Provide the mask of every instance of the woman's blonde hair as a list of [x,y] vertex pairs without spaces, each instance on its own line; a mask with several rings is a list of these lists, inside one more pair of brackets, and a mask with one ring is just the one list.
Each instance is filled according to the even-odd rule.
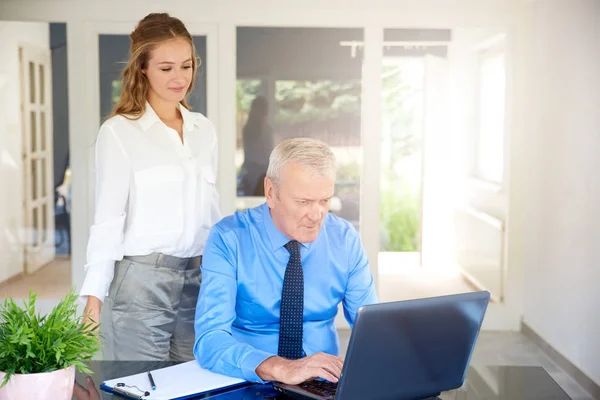
[[[122,115],[132,119],[138,119],[144,114],[149,87],[149,83],[143,70],[147,68],[151,53],[155,46],[165,41],[181,37],[190,43],[192,55],[192,78],[185,96],[193,89],[196,72],[199,64],[196,55],[195,47],[191,36],[182,21],[165,13],[151,13],[141,20],[130,35],[131,42],[129,60],[122,73],[122,88],[119,100],[109,117],[117,115]],[[180,102],[185,108],[191,109],[185,98]]]

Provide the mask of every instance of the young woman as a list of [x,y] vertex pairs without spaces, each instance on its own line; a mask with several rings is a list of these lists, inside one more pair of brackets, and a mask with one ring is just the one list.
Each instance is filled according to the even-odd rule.
[[200,272],[201,254],[211,226],[220,219],[215,181],[217,165],[217,140],[213,124],[201,114],[191,112],[185,97],[192,89],[198,64],[191,35],[180,20],[163,13],[146,15],[131,34],[130,58],[123,72],[123,85],[120,99],[111,116],[100,128],[96,144],[96,206],[94,223],[91,228],[87,252],[86,277],[80,294],[86,305],[86,317],[97,322],[100,318],[104,358],[120,360],[192,360],[193,356],[195,310],[201,279]]

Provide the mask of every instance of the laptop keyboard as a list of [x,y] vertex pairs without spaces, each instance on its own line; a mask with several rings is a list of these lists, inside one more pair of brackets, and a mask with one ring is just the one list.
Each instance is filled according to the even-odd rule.
[[337,388],[337,383],[328,382],[328,381],[315,380],[311,380],[300,384],[300,387],[310,392],[321,396],[334,398]]

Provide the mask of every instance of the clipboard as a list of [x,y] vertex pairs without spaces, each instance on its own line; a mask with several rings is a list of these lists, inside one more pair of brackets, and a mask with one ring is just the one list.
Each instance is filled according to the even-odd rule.
[[146,400],[182,400],[208,393],[218,392],[237,387],[249,385],[250,382],[240,379],[214,373],[200,367],[197,361],[193,360],[188,362],[160,369],[150,371],[156,384],[156,390],[151,389],[150,383],[146,372],[101,382],[100,389],[124,398]]

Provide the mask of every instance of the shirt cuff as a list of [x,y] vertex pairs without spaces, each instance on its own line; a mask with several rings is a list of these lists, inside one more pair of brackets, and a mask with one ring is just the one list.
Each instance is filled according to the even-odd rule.
[[245,380],[252,382],[257,382],[262,384],[266,383],[256,374],[257,367],[268,358],[275,356],[275,355],[264,351],[258,350],[253,350],[240,362],[240,367],[243,376]]
[[108,260],[119,260],[123,258],[123,243],[124,237],[123,230],[126,214],[122,213],[121,215],[110,218],[103,222],[94,224],[90,229],[90,235],[87,250],[87,261],[88,265],[95,265],[104,263]]
[[79,300],[85,304],[89,295],[96,297],[104,303],[104,299],[107,294],[114,275],[115,260],[107,260],[91,265],[87,265],[86,268],[87,272],[80,293]]

